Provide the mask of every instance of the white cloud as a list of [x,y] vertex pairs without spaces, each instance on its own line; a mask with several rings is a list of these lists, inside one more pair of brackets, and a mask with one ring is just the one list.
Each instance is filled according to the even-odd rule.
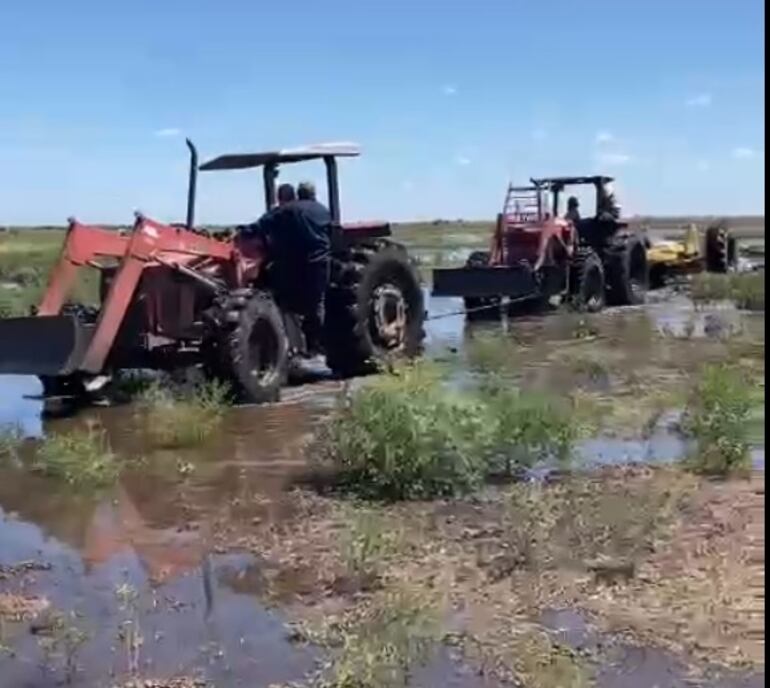
[[181,131],[179,128],[175,128],[165,128],[158,130],[154,132],[155,136],[160,137],[175,137],[181,135]]
[[457,87],[452,84],[445,84],[442,89],[443,94],[447,96],[453,96],[457,94]]
[[597,157],[598,164],[609,166],[620,166],[629,164],[633,162],[633,157],[625,153],[615,152],[606,152],[604,153],[600,153]]
[[605,144],[614,141],[615,137],[611,132],[602,130],[602,131],[597,132],[595,139],[596,144]]
[[732,156],[737,159],[752,159],[758,156],[757,151],[749,147],[737,147],[732,150]]
[[708,93],[701,93],[689,98],[686,102],[687,107],[707,107],[711,105],[713,100],[712,94]]
[[462,166],[466,166],[471,164],[471,160],[468,158],[464,156],[460,155],[461,156],[457,156],[455,160],[457,164]]

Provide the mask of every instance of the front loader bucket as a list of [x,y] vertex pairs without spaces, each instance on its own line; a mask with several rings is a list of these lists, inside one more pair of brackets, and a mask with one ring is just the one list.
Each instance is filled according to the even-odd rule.
[[9,374],[47,376],[61,376],[70,374],[78,369],[89,343],[94,329],[92,325],[85,325],[75,317],[69,315],[57,316],[37,316],[0,319],[0,374]]

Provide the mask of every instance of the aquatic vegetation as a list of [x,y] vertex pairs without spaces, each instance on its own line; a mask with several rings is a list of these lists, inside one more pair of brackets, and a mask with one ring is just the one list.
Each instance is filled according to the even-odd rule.
[[440,637],[436,606],[426,592],[401,588],[385,590],[372,597],[369,601],[345,614],[342,618],[331,618],[320,630],[308,632],[309,639],[335,651],[330,668],[320,684],[332,688],[393,688],[405,686],[413,669],[425,662]]
[[685,427],[695,439],[697,447],[694,453],[688,458],[687,463],[692,470],[704,474],[724,476],[747,470],[750,466],[749,447],[749,434],[751,427],[752,402],[755,397],[752,386],[739,369],[722,364],[713,364],[704,367],[687,406]]
[[15,424],[0,425],[0,459],[11,457],[15,456],[24,441],[24,434],[22,428]]
[[85,430],[74,430],[63,433],[51,433],[37,447],[32,465],[33,469],[56,478],[60,478],[76,487],[97,487],[107,485],[113,482],[119,473],[119,461],[109,444],[105,431],[90,424]]
[[448,389],[435,367],[423,363],[399,368],[359,390],[338,409],[316,443],[316,455],[329,462],[338,472],[340,486],[363,497],[389,500],[440,497],[466,493],[480,486],[487,476],[553,458],[563,462],[568,460],[579,429],[571,407],[547,396],[505,387],[487,380],[477,389],[461,391]]
[[723,274],[707,273],[701,273],[692,277],[692,300],[697,303],[705,303],[723,300],[733,300],[738,308],[757,311],[765,311],[765,281],[764,270],[752,272]]
[[387,499],[413,499],[467,492],[480,484],[483,474],[483,459],[479,456],[477,439],[483,431],[483,418],[478,403],[458,393],[452,393],[442,388],[435,370],[424,364],[399,368],[358,391],[338,409],[332,420],[323,430],[317,448],[322,456],[331,460],[340,473],[341,485],[364,497]]
[[140,394],[139,402],[151,441],[158,447],[167,448],[177,448],[198,445],[205,441],[221,422],[228,404],[230,390],[228,386],[216,381],[209,381],[196,386],[190,391],[162,387],[156,383],[148,387]]

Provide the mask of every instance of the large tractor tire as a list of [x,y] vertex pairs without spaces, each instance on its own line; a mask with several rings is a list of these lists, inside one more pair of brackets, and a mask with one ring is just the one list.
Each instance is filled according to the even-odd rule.
[[288,369],[288,344],[281,313],[271,296],[265,292],[256,292],[238,309],[238,299],[232,299],[232,307],[228,312],[236,321],[222,346],[224,359],[223,372],[233,387],[237,397],[244,402],[256,404],[279,401],[281,388],[286,384]]
[[707,272],[720,273],[726,273],[735,266],[737,259],[737,248],[735,240],[731,235],[725,222],[721,221],[710,226],[706,229],[705,246],[705,260]]
[[605,301],[605,277],[602,262],[598,254],[591,247],[577,247],[576,252],[571,262],[569,280],[569,296],[570,304],[577,310],[591,313],[600,311],[604,307]]
[[[501,296],[487,296],[485,297],[464,297],[464,305],[466,312],[466,318],[469,320],[491,320],[498,319],[501,314]],[[466,262],[466,267],[485,267],[489,266],[491,255],[489,251],[474,251],[469,256]]]
[[643,238],[633,233],[619,233],[611,239],[604,256],[604,269],[606,285],[606,295],[607,303],[611,305],[636,305],[644,303],[646,299],[646,293],[649,287],[649,269],[646,250]]
[[357,246],[334,258],[332,270],[332,281],[326,296],[325,343],[327,364],[334,373],[344,377],[376,371],[384,360],[394,356],[410,358],[420,354],[424,337],[424,300],[419,277],[404,248],[391,242],[381,241],[375,244]]

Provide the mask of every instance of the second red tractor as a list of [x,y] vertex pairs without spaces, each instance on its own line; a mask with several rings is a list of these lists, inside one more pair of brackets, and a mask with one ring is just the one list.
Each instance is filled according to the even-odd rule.
[[[544,302],[555,296],[562,296],[580,310],[598,311],[607,303],[614,305],[637,304],[644,301],[649,279],[644,239],[621,221],[611,188],[612,178],[604,176],[534,178],[528,187],[508,186],[503,211],[498,216],[489,251],[473,252],[464,267],[433,270],[433,294],[440,296],[463,296],[469,317],[497,312],[503,299],[507,298],[514,302]],[[560,200],[565,188],[588,185],[595,190],[596,212],[584,219],[560,217]]]

